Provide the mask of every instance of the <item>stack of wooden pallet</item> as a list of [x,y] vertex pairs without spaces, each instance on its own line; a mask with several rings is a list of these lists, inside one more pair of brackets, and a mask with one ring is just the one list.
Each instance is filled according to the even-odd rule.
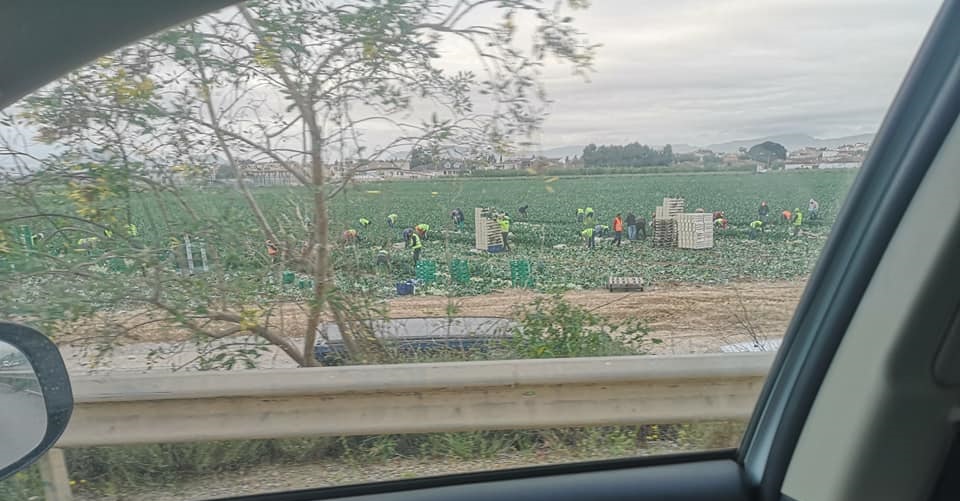
[[685,200],[681,198],[670,198],[668,197],[663,199],[663,206],[657,206],[655,215],[656,219],[673,219],[684,212]]
[[475,208],[475,245],[477,249],[490,252],[498,252],[503,250],[503,239],[501,229],[495,218],[495,214],[492,209],[482,208]]
[[657,217],[653,222],[653,245],[660,247],[672,247],[676,245],[677,239],[677,221],[674,219]]
[[705,213],[690,213],[677,215],[677,247],[685,249],[708,249],[713,247],[713,228],[712,215]]

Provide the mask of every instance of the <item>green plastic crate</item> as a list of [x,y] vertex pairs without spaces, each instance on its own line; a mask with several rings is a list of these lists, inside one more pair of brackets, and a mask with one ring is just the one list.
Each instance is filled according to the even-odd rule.
[[531,273],[531,263],[527,260],[514,260],[510,262],[511,280],[512,285],[516,287],[532,287],[534,282]]
[[415,273],[418,280],[424,283],[436,282],[436,264],[434,261],[424,260],[417,263]]
[[457,259],[450,262],[450,274],[454,281],[458,283],[468,283],[470,279],[470,273],[468,264],[466,260]]

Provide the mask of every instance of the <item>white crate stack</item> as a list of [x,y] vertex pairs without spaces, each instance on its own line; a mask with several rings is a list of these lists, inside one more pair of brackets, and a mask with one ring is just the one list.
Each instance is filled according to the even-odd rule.
[[475,245],[478,250],[488,251],[492,248],[503,245],[503,238],[500,226],[495,219],[495,216],[492,210],[488,208],[475,208]]
[[676,216],[677,226],[677,247],[684,249],[706,249],[713,248],[714,244],[713,237],[713,227],[712,214],[704,213],[687,213]]
[[675,219],[676,217],[684,212],[685,202],[684,198],[673,198],[665,197],[662,206],[657,206],[655,217],[658,219]]

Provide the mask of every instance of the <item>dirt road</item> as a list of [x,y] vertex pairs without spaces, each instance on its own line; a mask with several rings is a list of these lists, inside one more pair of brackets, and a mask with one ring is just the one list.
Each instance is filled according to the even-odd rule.
[[[718,351],[720,346],[751,340],[749,329],[761,337],[772,338],[782,336],[802,293],[805,282],[747,282],[736,284],[712,286],[702,285],[662,285],[645,292],[613,293],[603,290],[571,291],[563,295],[571,302],[612,318],[632,317],[646,319],[654,336],[664,341],[655,351],[665,354],[696,353]],[[418,296],[398,298],[389,302],[389,314],[395,318],[426,316],[444,316],[450,307],[458,316],[511,317],[513,306],[528,303],[538,295],[528,291],[512,289],[489,295],[447,299],[442,297]]]
[[[763,339],[774,339],[783,335],[803,290],[805,282],[748,282],[720,285],[661,284],[646,292],[612,293],[605,290],[570,291],[563,295],[569,301],[611,318],[643,318],[652,330],[651,336],[663,340],[651,350],[656,354],[676,354],[718,352],[722,346]],[[152,321],[145,312],[116,312],[109,321],[87,322],[72,327],[73,336],[60,340],[61,349],[85,368],[91,359],[88,353],[91,340],[103,336],[109,323],[122,324],[131,330],[118,338],[112,358],[130,358],[130,364],[110,364],[115,367],[126,365],[139,367],[146,353],[189,337],[189,333],[161,321]],[[529,303],[540,295],[526,290],[509,289],[496,293],[472,297],[413,296],[394,298],[384,303],[390,318],[461,316],[513,317],[515,306]],[[306,327],[305,307],[301,304],[285,304],[274,309],[269,320],[271,326],[299,342]],[[277,352],[276,363],[282,365],[285,355]]]

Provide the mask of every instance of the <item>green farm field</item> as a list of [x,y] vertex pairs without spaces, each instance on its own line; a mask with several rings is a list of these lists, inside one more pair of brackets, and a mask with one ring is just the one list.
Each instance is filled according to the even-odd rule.
[[[372,221],[360,246],[340,246],[335,253],[339,285],[389,294],[395,280],[412,277],[410,251],[391,247],[400,241],[396,231],[387,227],[384,216],[396,211],[400,228],[429,223],[431,230],[422,258],[437,261],[440,278],[436,286],[422,290],[427,293],[477,294],[509,286],[509,260],[531,259],[538,289],[600,288],[610,275],[639,275],[650,281],[714,283],[732,280],[796,279],[807,275],[815,262],[855,172],[812,172],[781,174],[587,176],[574,178],[450,179],[427,181],[401,181],[358,184],[337,195],[331,205],[331,234],[334,239],[346,228],[359,228],[357,220],[364,216]],[[683,250],[652,247],[649,240],[615,248],[603,242],[594,250],[585,249],[579,238],[580,226],[573,217],[577,207],[594,207],[601,223],[609,225],[616,212],[650,215],[666,195],[686,198],[687,209],[724,210],[731,228],[716,235],[716,247],[711,250]],[[185,192],[184,199],[204,219],[212,220],[225,240],[246,242],[246,248],[222,248],[220,253],[242,269],[263,252],[262,240],[240,194],[229,189]],[[792,238],[786,225],[775,226],[759,240],[749,240],[746,229],[761,200],[766,200],[775,214],[784,209],[804,208],[810,197],[820,201],[822,218],[805,226],[806,235]],[[297,188],[258,188],[253,190],[269,221],[281,228],[290,228],[287,238],[296,240],[300,215],[309,213],[308,191]],[[512,252],[495,255],[473,253],[473,208],[494,207],[512,214]],[[164,223],[152,201],[142,200],[134,204],[134,218],[146,238],[166,238],[191,229],[183,213],[174,211]],[[468,259],[473,279],[468,286],[445,283],[447,264],[451,259]],[[390,273],[376,273],[374,253],[381,247],[389,247],[394,265]],[[466,231],[456,233],[448,215],[455,206],[465,209]],[[515,208],[529,204],[529,219],[519,219]]]
[[[437,282],[417,289],[417,294],[469,296],[510,288],[510,260],[530,260],[535,289],[546,292],[604,287],[609,276],[639,276],[654,284],[722,284],[732,281],[796,280],[806,278],[815,263],[855,172],[807,172],[803,173],[634,175],[493,179],[450,178],[426,181],[399,181],[356,184],[334,196],[331,203],[331,236],[337,244],[333,254],[338,288],[384,298],[395,296],[395,283],[414,276],[411,251],[400,248],[399,229],[426,222],[432,228],[421,258],[437,262]],[[263,236],[241,194],[231,186],[211,189],[184,188],[174,195],[132,194],[130,216],[139,229],[139,240],[149,248],[162,249],[186,235],[203,239],[208,247],[214,247],[224,271],[223,280],[240,299],[288,301],[303,300],[304,290],[279,281],[285,267],[268,259]],[[575,219],[576,207],[594,207],[600,223],[609,225],[616,212],[645,214],[648,219],[665,196],[685,197],[688,210],[725,211],[731,228],[716,233],[713,250],[685,250],[653,247],[650,240],[626,243],[618,249],[602,239],[595,250],[586,249],[579,237],[581,226]],[[265,187],[251,190],[280,239],[292,249],[303,243],[311,208],[307,188]],[[513,220],[510,253],[490,254],[473,251],[473,208],[492,207],[509,212]],[[784,209],[804,208],[811,197],[821,202],[821,220],[804,225],[804,235],[793,237],[787,224],[774,225],[757,240],[749,240],[747,228],[761,200],[768,201],[773,215]],[[39,290],[69,291],[72,284],[42,273],[23,281],[14,274],[12,282],[22,294],[37,294]],[[81,237],[84,233],[56,232],[41,219],[31,219],[32,230],[58,235],[41,243],[48,251]],[[143,278],[136,273],[115,272],[110,281],[115,291],[143,289]],[[358,245],[345,246],[338,237],[346,228],[359,228],[357,220],[363,216],[373,221]],[[65,215],[75,210],[68,198],[51,195],[41,200],[44,210]],[[469,263],[471,280],[459,284],[450,279],[449,262],[461,258]],[[6,257],[20,272],[48,266],[15,251]],[[448,213],[457,206],[467,214],[465,231],[455,232]],[[377,268],[375,255],[383,247],[391,252],[390,269]],[[398,230],[388,229],[384,217],[393,211],[399,215]],[[76,265],[89,257],[72,251],[61,259]],[[529,204],[529,218],[522,221],[515,209]],[[10,223],[3,229],[11,236],[16,226]],[[203,273],[194,278],[202,283]]]

